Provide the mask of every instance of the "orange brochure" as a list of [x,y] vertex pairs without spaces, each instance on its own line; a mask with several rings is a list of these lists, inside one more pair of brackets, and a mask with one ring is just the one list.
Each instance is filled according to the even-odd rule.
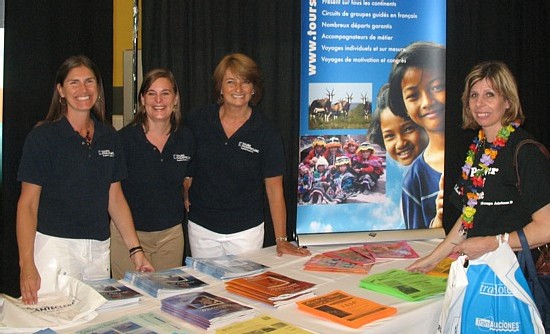
[[309,313],[341,324],[353,328],[358,328],[373,321],[394,315],[398,310],[393,307],[380,304],[373,301],[349,294],[339,290],[330,293],[297,302],[298,309],[302,310]]

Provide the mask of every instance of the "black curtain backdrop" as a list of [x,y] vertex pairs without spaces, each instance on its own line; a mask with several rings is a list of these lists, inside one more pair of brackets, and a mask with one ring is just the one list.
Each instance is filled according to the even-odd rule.
[[112,1],[81,1],[67,0],[45,1],[19,0],[5,2],[4,102],[3,109],[3,165],[2,218],[0,225],[0,292],[19,295],[19,271],[15,227],[16,206],[21,186],[16,180],[18,166],[25,137],[37,121],[44,119],[47,113],[53,92],[55,73],[63,61],[70,56],[77,54],[84,54],[94,60],[102,72],[108,110],[112,101],[113,45]]
[[[182,91],[183,111],[212,102],[210,77],[218,60],[227,53],[236,51],[246,53],[253,57],[263,70],[265,85],[265,96],[261,105],[263,111],[279,126],[285,139],[288,165],[288,172],[285,179],[289,236],[296,223],[296,170],[298,162],[298,145],[300,22],[300,1],[294,0],[273,1],[255,0],[228,1],[212,0],[189,0],[176,2],[167,0],[143,0],[143,65],[146,70],[160,66],[169,68],[174,72]],[[465,76],[474,64],[486,60],[501,60],[508,64],[518,80],[523,106],[527,116],[525,128],[546,145],[550,146],[550,135],[547,130],[550,123],[550,115],[543,97],[550,87],[550,1],[527,2],[520,0],[477,0],[473,1],[449,0],[447,4],[447,133],[445,190],[448,195],[460,173],[467,146],[475,133],[461,130],[461,96]],[[450,228],[456,218],[456,212],[446,204],[445,209],[446,228]]]
[[[254,58],[262,68],[265,84],[265,96],[261,104],[262,110],[279,128],[284,136],[288,163],[286,190],[289,212],[289,229],[295,226],[296,177],[298,140],[300,0],[180,0],[142,0],[142,32],[144,70],[162,66],[171,69],[175,74],[181,89],[184,115],[191,108],[213,102],[211,74],[220,57],[231,52],[243,52]],[[3,211],[0,229],[0,250],[1,254],[0,291],[18,295],[18,271],[15,235],[15,210],[20,188],[15,179],[24,138],[34,124],[45,116],[51,96],[53,77],[62,60],[75,53],[85,53],[96,61],[102,70],[108,101],[111,101],[112,53],[112,3],[59,0],[45,3],[27,0],[7,1],[6,8],[3,168]],[[447,0],[447,104],[446,192],[450,191],[462,165],[467,144],[473,135],[461,130],[461,108],[460,99],[465,75],[474,64],[484,60],[501,60],[508,64],[518,79],[523,106],[527,117],[525,128],[550,148],[550,115],[545,98],[550,88],[550,0],[532,1],[512,0]],[[451,211],[446,207],[445,220],[449,224]]]

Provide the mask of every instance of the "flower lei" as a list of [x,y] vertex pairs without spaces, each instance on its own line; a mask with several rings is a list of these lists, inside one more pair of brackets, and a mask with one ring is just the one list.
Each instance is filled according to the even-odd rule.
[[[490,167],[494,162],[500,149],[504,147],[510,136],[521,123],[517,120],[501,128],[498,133],[496,138],[489,148],[485,148],[478,165],[479,169],[475,171],[473,176],[471,177],[472,185],[469,192],[466,192],[467,202],[463,207],[461,217],[462,226],[463,230],[467,230],[473,228],[474,217],[476,213],[476,208],[480,194],[484,188],[486,176]],[[482,129],[480,129],[478,135],[469,147],[466,157],[464,166],[462,168],[462,178],[465,182],[470,176],[470,171],[473,165],[476,156],[481,145],[485,140],[485,135]],[[464,193],[464,185],[461,193]]]

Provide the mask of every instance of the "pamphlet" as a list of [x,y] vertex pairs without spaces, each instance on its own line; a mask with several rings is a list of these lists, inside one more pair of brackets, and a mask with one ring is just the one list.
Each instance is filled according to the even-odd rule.
[[274,334],[310,334],[314,333],[295,326],[268,315],[262,315],[249,320],[231,324],[216,330],[216,334],[241,334],[245,333],[256,334],[261,334],[265,333]]
[[337,290],[330,293],[302,301],[297,302],[298,309],[323,318],[331,320],[346,326],[354,328],[358,328],[373,321],[394,315],[397,311],[396,308],[380,304],[373,301],[349,294],[339,290]]
[[124,280],[125,281],[139,289],[154,297],[162,299],[177,294],[186,293],[201,290],[207,283],[180,269],[168,269],[168,270],[153,272],[142,272],[134,271],[125,273]]
[[316,254],[309,260],[304,264],[304,270],[313,271],[336,272],[357,273],[361,274],[365,274],[369,272],[373,264],[361,265],[345,261],[339,258],[333,257],[328,256],[324,254]]
[[368,276],[360,281],[360,287],[400,298],[409,301],[417,301],[437,295],[444,294],[447,283],[447,278],[418,273],[414,273],[404,270],[396,269],[392,269],[384,272]]
[[91,326],[82,330],[76,332],[76,334],[104,334],[127,333],[159,333],[182,334],[190,334],[194,332],[183,328],[179,325],[158,314],[151,312],[133,315],[124,316],[114,320]]
[[98,309],[104,309],[108,308],[124,306],[138,303],[142,296],[142,294],[121,283],[115,279],[107,279],[88,281],[84,282],[95,290],[105,298],[108,301]]
[[187,266],[201,272],[222,280],[253,275],[260,273],[266,270],[268,267],[259,263],[249,260],[241,258],[235,254],[211,258],[199,258],[187,257],[185,261]]
[[400,241],[396,242],[385,242],[369,243],[362,245],[376,260],[381,259],[406,259],[419,258],[419,256],[413,248],[405,241]]

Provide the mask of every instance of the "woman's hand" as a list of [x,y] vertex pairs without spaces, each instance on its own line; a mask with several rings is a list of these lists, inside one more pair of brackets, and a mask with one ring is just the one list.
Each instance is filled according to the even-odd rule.
[[24,304],[35,304],[38,302],[38,298],[37,294],[41,286],[41,278],[36,267],[34,263],[31,265],[21,267],[20,276],[20,288],[21,292],[22,300]]
[[153,272],[155,271],[154,267],[153,267],[145,256],[143,252],[138,252],[131,256],[131,259],[134,264],[137,271],[144,272]]
[[417,260],[412,264],[405,268],[409,271],[417,273],[426,273],[432,270],[436,267],[440,260],[438,259],[432,253],[428,255]]
[[307,256],[311,254],[309,250],[307,248],[303,247],[299,247],[287,241],[282,240],[278,240],[277,243],[276,248],[277,254],[278,256],[282,256],[283,254],[287,254],[299,256]]
[[499,242],[495,236],[488,236],[484,237],[474,237],[465,239],[459,243],[453,248],[453,252],[465,255],[470,259],[475,259],[489,252],[496,250],[499,246]]

